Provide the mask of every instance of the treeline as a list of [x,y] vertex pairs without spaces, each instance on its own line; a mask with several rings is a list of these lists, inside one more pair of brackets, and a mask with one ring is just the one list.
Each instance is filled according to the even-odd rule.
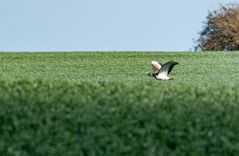
[[204,28],[203,29],[199,34],[200,35],[196,42],[197,42],[196,50],[197,49],[204,51],[232,51],[239,50],[239,5],[236,3],[232,4],[230,4],[223,6],[222,4],[219,9],[209,12],[209,13],[204,24]]

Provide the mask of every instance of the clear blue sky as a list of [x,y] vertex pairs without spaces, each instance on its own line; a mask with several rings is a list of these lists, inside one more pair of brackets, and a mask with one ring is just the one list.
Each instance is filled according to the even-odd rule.
[[238,0],[0,0],[0,51],[84,51],[88,50],[93,51],[130,51],[134,50],[141,51],[186,51],[193,47],[193,38],[197,38],[198,34],[202,27],[209,10],[218,8],[219,3],[225,4],[231,2],[239,2]]

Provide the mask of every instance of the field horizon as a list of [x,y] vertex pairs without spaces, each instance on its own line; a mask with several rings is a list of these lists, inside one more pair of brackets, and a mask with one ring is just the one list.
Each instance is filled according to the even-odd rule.
[[0,78],[13,79],[36,79],[40,78],[44,79],[61,80],[88,81],[121,81],[125,82],[144,81],[152,82],[152,78],[145,76],[145,72],[151,72],[150,60],[158,60],[162,62],[168,61],[172,59],[180,63],[178,64],[172,72],[172,76],[176,79],[169,83],[187,83],[191,85],[198,84],[221,84],[236,83],[239,79],[239,75],[236,71],[237,61],[237,57],[239,57],[239,52],[205,52],[201,53],[189,52],[186,53],[182,52],[172,52],[168,53],[164,52],[78,52],[38,52],[36,53],[32,52],[17,53],[19,52],[7,53],[0,53]]

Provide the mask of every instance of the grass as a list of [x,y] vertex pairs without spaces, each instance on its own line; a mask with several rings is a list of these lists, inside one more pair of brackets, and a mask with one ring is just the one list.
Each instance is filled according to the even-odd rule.
[[[0,155],[7,155],[104,155],[199,155],[239,155],[239,125],[239,107],[238,103],[239,93],[238,81],[239,76],[237,71],[239,52],[229,53],[133,53],[120,52],[112,53],[91,53],[0,53]],[[173,59],[179,63],[172,72],[176,80],[168,81],[158,81],[143,74],[151,69],[149,62],[152,58],[164,62]]]
[[95,53],[93,52],[89,53],[0,53],[0,76],[4,78],[13,80],[20,79],[27,79],[32,80],[39,79],[77,81],[107,81],[128,82],[132,83],[141,81],[144,82],[156,82],[143,74],[147,71],[151,71],[151,67],[149,63],[150,60],[157,59],[163,62],[173,59],[181,63],[173,70],[172,74],[176,79],[170,82],[174,84],[185,83],[190,85],[219,84],[233,84],[239,81],[239,74],[237,71],[239,53],[163,53]]

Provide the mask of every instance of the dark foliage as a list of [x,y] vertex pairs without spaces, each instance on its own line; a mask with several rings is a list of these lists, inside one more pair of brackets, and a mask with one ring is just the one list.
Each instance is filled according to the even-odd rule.
[[105,156],[109,155],[144,155],[159,156],[163,155],[172,156],[183,156],[187,155],[202,156],[209,156],[213,155],[222,156],[239,155],[239,128],[238,124],[239,118],[239,107],[238,103],[239,91],[239,86],[233,86],[227,87],[222,86],[218,87],[197,87],[170,85],[170,86],[159,83],[157,88],[151,84],[145,84],[129,85],[111,82],[75,83],[66,82],[28,81],[18,81],[14,82],[4,81],[0,81],[0,152],[1,156],[16,156],[20,155],[29,156],[68,156],[101,155]]
[[198,40],[197,39],[198,47],[203,51],[232,51],[239,50],[239,5],[237,4],[228,4],[230,5],[222,6],[217,10],[209,12],[209,15],[207,16],[207,20],[205,23],[204,29],[200,32],[200,36]]

